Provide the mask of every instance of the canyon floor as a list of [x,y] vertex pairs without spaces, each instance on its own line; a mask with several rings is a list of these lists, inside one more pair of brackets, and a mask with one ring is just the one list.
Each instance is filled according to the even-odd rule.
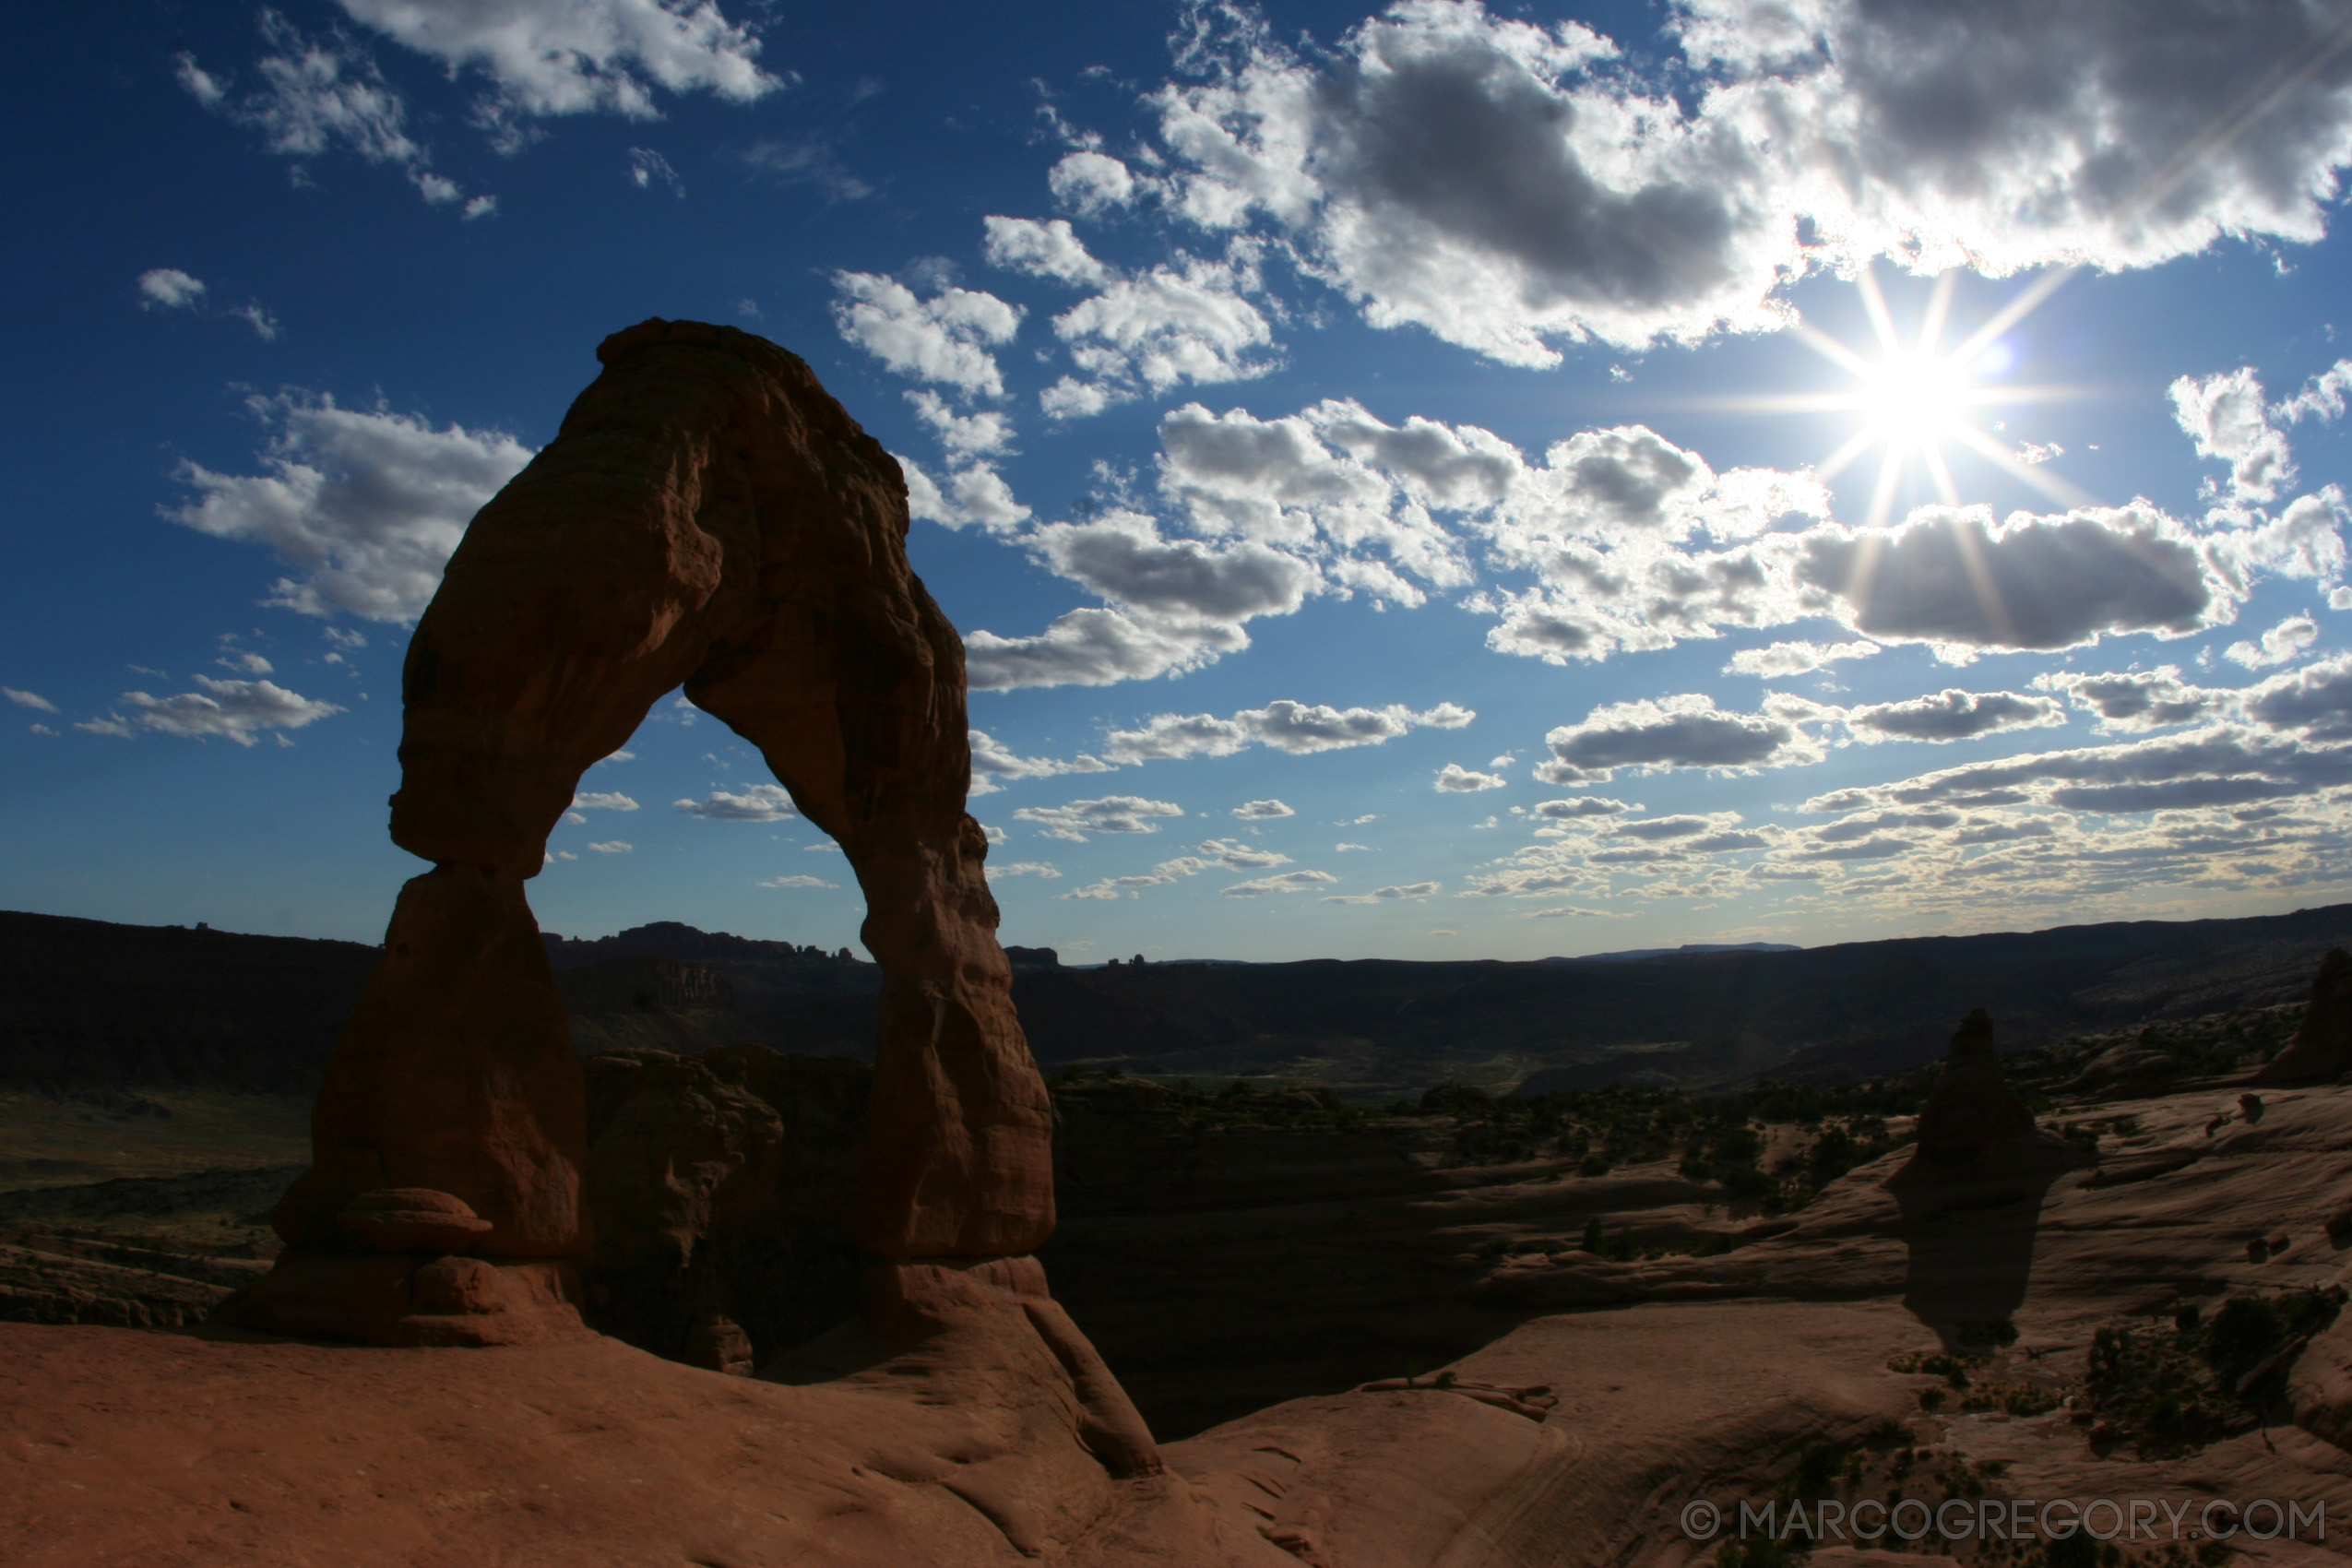
[[[1134,1134],[1099,1138],[1074,1174],[1096,1184],[1046,1258],[1060,1295],[1162,1430],[1165,1474],[1118,1481],[1072,1443],[984,1324],[815,1365],[802,1356],[742,1379],[671,1363],[608,1339],[500,1349],[383,1349],[279,1341],[202,1326],[202,1303],[254,1267],[234,1176],[150,1188],[62,1183],[11,1195],[11,1277],[90,1280],[179,1257],[190,1304],[182,1326],[0,1324],[0,1561],[14,1564],[1123,1563],[1312,1565],[1777,1563],[1776,1546],[1691,1538],[1685,1505],[1916,1498],[1977,1516],[1987,1500],[2152,1499],[2155,1521],[2108,1543],[1824,1538],[1812,1552],[1823,1568],[1872,1562],[1891,1548],[1985,1564],[2316,1561],[2352,1533],[2352,1320],[2322,1324],[2352,1242],[2352,1087],[2273,1092],[2252,1116],[2231,1086],[2209,1083],[2164,1097],[2066,1106],[2067,1119],[2103,1126],[2097,1162],[2018,1191],[1890,1189],[1903,1147],[1836,1177],[1796,1214],[1733,1222],[1664,1160],[1585,1178],[1553,1161],[1448,1162],[1443,1117],[1285,1144],[1272,1129],[1216,1148],[1155,1204],[1134,1189],[1148,1163]],[[2237,1298],[2302,1326],[2242,1375],[2181,1391],[2189,1308],[2217,1324]],[[2330,1538],[2210,1540],[2193,1533],[2209,1500],[2326,1507]],[[1594,1218],[1625,1234],[1722,1231],[1724,1247],[1605,1259],[1572,1243]],[[168,1120],[117,1107],[109,1137],[133,1151]],[[175,1228],[130,1211],[176,1202],[197,1223]],[[250,1158],[244,1184],[267,1192],[280,1158]],[[2143,1357],[2155,1397],[2132,1385],[2124,1352]]]

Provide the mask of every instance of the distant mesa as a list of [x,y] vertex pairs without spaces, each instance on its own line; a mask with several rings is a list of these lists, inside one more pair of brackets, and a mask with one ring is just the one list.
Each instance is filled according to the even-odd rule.
[[2333,1080],[2352,1068],[2352,956],[2338,946],[2323,955],[2315,976],[2310,1005],[2296,1037],[2252,1080],[2260,1085]]
[[1059,968],[1061,963],[1057,950],[1051,947],[1031,947],[1009,944],[1004,949],[1007,957],[1016,968]]

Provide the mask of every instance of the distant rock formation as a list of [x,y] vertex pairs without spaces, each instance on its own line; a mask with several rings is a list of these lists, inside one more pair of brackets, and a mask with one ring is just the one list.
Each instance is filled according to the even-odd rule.
[[[572,406],[555,440],[476,516],[411,639],[403,671],[402,782],[392,801],[392,838],[434,866],[403,888],[381,957],[327,1065],[314,1113],[315,1164],[280,1202],[276,1222],[290,1250],[242,1307],[251,1325],[409,1343],[505,1342],[576,1327],[577,1266],[593,1253],[583,1188],[589,1159],[586,1093],[550,958],[523,892],[587,769],[622,745],[657,701],[676,689],[756,745],[803,815],[840,845],[869,899],[861,940],[882,968],[877,1053],[853,1241],[883,1260],[925,1260],[905,1289],[921,1291],[945,1260],[1022,1257],[1052,1229],[1051,1107],[1014,1013],[980,826],[964,811],[970,768],[961,640],[909,566],[905,477],[792,354],[731,327],[652,319],[600,345],[604,372]],[[744,1099],[682,1078],[644,1104],[643,1115],[684,1120],[721,1169],[772,1158],[776,1129]],[[636,1215],[647,1247],[727,1192],[662,1170],[685,1211]],[[741,1348],[712,1320],[700,1325],[722,1364]],[[444,1217],[436,1223],[342,1222],[364,1213]],[[1043,1292],[1028,1265],[1015,1296]]]
[[1891,1180],[1900,1184],[2047,1171],[2083,1161],[2085,1156],[2062,1139],[2039,1130],[2031,1111],[2004,1082],[1990,1015],[1980,1007],[1968,1014],[1954,1035],[1942,1073],[1917,1121],[1915,1156]]
[[2310,1004],[2299,1031],[2289,1044],[2256,1075],[2253,1081],[2262,1085],[2330,1080],[2352,1069],[2352,956],[2339,947],[2331,949],[2322,956],[2314,979]]

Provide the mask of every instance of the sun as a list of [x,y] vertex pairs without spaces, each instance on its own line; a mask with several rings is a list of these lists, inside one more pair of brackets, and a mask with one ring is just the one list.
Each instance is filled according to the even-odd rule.
[[2038,279],[1953,346],[1944,345],[1959,273],[1950,270],[1938,278],[1918,323],[1907,333],[1899,327],[1871,269],[1866,265],[1855,279],[1872,329],[1872,341],[1859,349],[1800,321],[1797,337],[1853,378],[1846,390],[1740,399],[1740,406],[1761,411],[1812,411],[1851,415],[1857,422],[1849,436],[1815,469],[1825,482],[1876,450],[1881,457],[1867,525],[1883,526],[1914,464],[1928,476],[1941,500],[1956,505],[1960,499],[1949,459],[1954,448],[1964,448],[2067,506],[2086,504],[2091,498],[2043,465],[2025,463],[1979,422],[1996,407],[2075,396],[2074,388],[2019,385],[2007,377],[2015,362],[2006,336],[2070,279],[2073,269],[2052,272]]

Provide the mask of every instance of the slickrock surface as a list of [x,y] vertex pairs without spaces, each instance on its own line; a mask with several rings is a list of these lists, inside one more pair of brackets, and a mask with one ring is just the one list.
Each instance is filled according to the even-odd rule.
[[[1292,1400],[1162,1448],[1165,1475],[1119,1480],[1087,1446],[1076,1384],[1038,1336],[1016,1332],[1021,1295],[965,1313],[933,1308],[938,1332],[796,1357],[803,1385],[731,1378],[661,1360],[613,1342],[457,1352],[241,1342],[115,1329],[0,1325],[0,1562],[41,1565],[617,1563],[1121,1563],[1386,1568],[1393,1564],[1690,1564],[1714,1558],[1675,1524],[1689,1499],[1766,1498],[1812,1443],[1855,1442],[1890,1420],[1918,1455],[1907,1494],[1940,1500],[1942,1474],[1972,1474],[1997,1497],[2290,1498],[2352,1511],[2352,1455],[2317,1433],[2339,1431],[2352,1358],[2333,1328],[2294,1357],[2283,1413],[2179,1457],[2145,1457],[2074,1420],[2092,1337],[2103,1327],[2142,1332],[2187,1305],[2328,1285],[2352,1262],[2322,1224],[2352,1202],[2352,1089],[2273,1091],[2255,1123],[2221,1091],[2131,1102],[2132,1130],[2106,1137],[2098,1168],[2067,1172],[2022,1210],[1959,1210],[1912,1222],[1886,1186],[1901,1151],[1835,1181],[1778,1236],[1715,1258],[1499,1260],[1491,1278],[1515,1303],[1494,1341],[1405,1389],[1391,1386]],[[1944,1347],[1929,1321],[1980,1272],[2014,1265],[2016,1344],[1973,1363],[1967,1391],[1915,1366]],[[2332,1561],[2304,1544],[2240,1542],[2251,1562]],[[1481,1396],[1548,1386],[1538,1421]],[[2257,1265],[2246,1246],[2256,1236],[2287,1243]]]

